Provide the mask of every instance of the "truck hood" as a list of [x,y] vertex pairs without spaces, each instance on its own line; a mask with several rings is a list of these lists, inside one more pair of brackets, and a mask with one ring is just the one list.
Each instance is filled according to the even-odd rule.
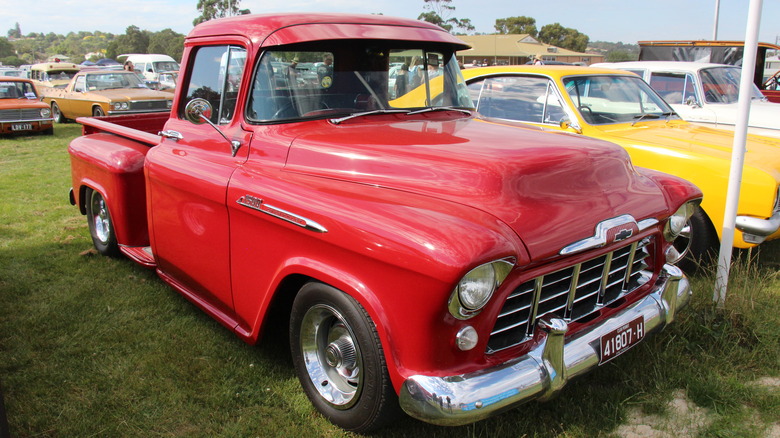
[[[614,142],[622,146],[638,148],[647,147],[665,149],[669,155],[674,155],[676,151],[683,152],[691,152],[729,161],[731,161],[734,133],[730,131],[709,128],[682,121],[671,121],[667,123],[662,121],[639,122],[633,126],[627,124],[593,127],[601,132],[598,137]],[[762,170],[780,180],[780,139],[775,139],[768,137],[749,135],[747,139],[745,159],[745,164]]]
[[653,181],[634,170],[625,151],[613,144],[563,133],[543,132],[535,128],[501,125],[477,119],[396,121],[389,123],[383,116],[383,123],[367,121],[326,126],[328,121],[308,122],[296,130],[286,165],[288,171],[404,191],[469,206],[491,214],[512,228],[524,243],[532,259],[539,260],[554,256],[565,246],[593,235],[599,221],[630,213],[637,221],[664,215],[668,208],[661,190]]
[[[753,100],[750,105],[749,122],[749,126],[759,127],[768,129],[779,130],[778,121],[780,118],[780,106],[776,103],[757,100]],[[739,114],[739,103],[724,103],[722,104],[705,104],[704,110],[712,111],[718,124],[731,125],[735,125]],[[676,112],[679,108],[681,114],[689,121],[702,121],[711,123],[713,120],[704,120],[697,116],[698,112],[687,108],[681,105],[672,105]]]

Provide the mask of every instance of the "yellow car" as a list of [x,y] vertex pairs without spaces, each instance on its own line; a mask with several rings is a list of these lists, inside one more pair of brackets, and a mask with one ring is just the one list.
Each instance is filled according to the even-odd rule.
[[82,116],[98,116],[169,111],[172,105],[172,94],[149,89],[136,73],[128,71],[106,70],[94,70],[78,72],[65,88],[50,88],[44,92],[43,101],[51,107],[52,117],[59,123]]
[[[664,172],[687,179],[699,186],[704,194],[703,202],[691,219],[684,237],[675,245],[681,253],[687,252],[689,259],[697,260],[718,245],[723,225],[733,139],[733,132],[697,126],[682,120],[658,94],[636,75],[624,71],[574,66],[502,66],[467,69],[463,71],[471,97],[480,114],[489,121],[503,123],[507,120],[520,121],[553,131],[564,131],[614,142],[627,149],[634,165]],[[780,206],[778,199],[778,188],[780,180],[780,141],[771,138],[749,135],[737,215],[735,247],[747,248],[780,236]]]

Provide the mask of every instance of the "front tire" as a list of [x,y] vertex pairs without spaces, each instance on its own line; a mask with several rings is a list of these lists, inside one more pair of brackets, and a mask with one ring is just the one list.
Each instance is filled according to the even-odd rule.
[[119,255],[120,253],[116,238],[114,226],[108,207],[102,195],[97,191],[87,187],[85,192],[86,208],[86,212],[89,230],[94,245],[96,249],[100,254],[114,257]]
[[673,244],[679,253],[685,256],[676,264],[687,273],[694,273],[710,265],[715,256],[719,242],[716,230],[706,214],[699,206],[689,220],[679,237],[675,240]]
[[311,282],[302,287],[293,303],[290,325],[290,346],[297,375],[306,394],[316,409],[335,425],[347,430],[360,433],[376,429],[384,425],[395,417],[399,409],[397,399],[389,378],[382,348],[375,326],[366,311],[355,299],[340,291],[323,283]]
[[101,117],[105,116],[105,112],[104,111],[101,107],[97,106],[93,108],[93,116],[96,117]]

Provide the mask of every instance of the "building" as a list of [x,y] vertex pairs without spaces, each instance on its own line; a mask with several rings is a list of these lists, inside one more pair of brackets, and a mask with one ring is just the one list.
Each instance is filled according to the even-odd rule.
[[490,35],[457,35],[463,41],[472,46],[472,48],[457,53],[458,59],[464,64],[514,65],[525,64],[533,60],[536,55],[541,55],[544,62],[559,62],[584,65],[600,62],[604,62],[604,55],[577,52],[542,43],[527,34],[494,34]]

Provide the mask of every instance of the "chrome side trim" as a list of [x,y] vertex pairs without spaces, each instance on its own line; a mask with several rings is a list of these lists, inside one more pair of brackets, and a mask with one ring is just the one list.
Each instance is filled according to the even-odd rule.
[[244,195],[236,201],[238,204],[269,215],[306,229],[312,231],[323,233],[329,232],[326,228],[316,222],[282,209],[271,206],[264,202],[264,200],[250,195]]
[[646,335],[660,331],[675,319],[677,310],[688,304],[691,293],[689,281],[680,269],[671,265],[665,265],[651,293],[608,319],[566,338],[567,323],[557,317],[538,323],[534,336],[541,341],[537,347],[526,355],[494,367],[460,375],[439,377],[435,376],[415,375],[408,378],[402,385],[399,396],[400,405],[410,416],[433,424],[454,426],[475,422],[534,399],[545,400],[557,394],[568,381],[597,367],[599,363],[600,350],[599,341],[602,336],[640,316],[644,318]]

